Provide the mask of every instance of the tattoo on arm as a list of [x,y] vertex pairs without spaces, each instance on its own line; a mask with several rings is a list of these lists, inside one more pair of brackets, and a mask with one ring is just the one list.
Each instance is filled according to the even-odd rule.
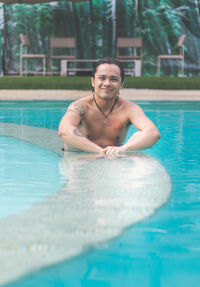
[[79,128],[78,130],[77,128],[73,130],[74,135],[81,137],[84,137],[80,131],[79,132]]
[[73,112],[78,113],[80,117],[83,117],[84,115],[84,109],[82,105],[80,104],[74,103],[76,104],[71,105],[67,111],[68,112]]

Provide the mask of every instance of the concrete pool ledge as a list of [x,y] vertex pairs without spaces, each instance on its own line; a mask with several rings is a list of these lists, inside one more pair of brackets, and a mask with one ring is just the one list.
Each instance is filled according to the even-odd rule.
[[[11,137],[46,148],[57,153],[62,152],[62,156],[58,161],[53,162],[54,172],[59,172],[60,177],[56,179],[52,176],[52,182],[57,181],[62,187],[58,190],[52,190],[44,196],[43,188],[46,181],[51,185],[51,181],[44,177],[44,181],[32,169],[39,158],[34,160],[31,156],[35,157],[37,151],[26,158],[19,156],[23,167],[16,176],[14,172],[9,175],[11,183],[7,188],[12,189],[19,178],[20,186],[24,185],[25,193],[20,190],[11,194],[9,192],[6,209],[11,206],[12,215],[0,217],[0,267],[0,286],[30,286],[26,283],[26,279],[31,278],[49,267],[54,268],[54,264],[59,264],[93,250],[100,244],[104,244],[103,249],[109,241],[121,235],[125,229],[156,214],[157,210],[163,206],[169,200],[172,190],[171,179],[164,166],[151,156],[143,153],[135,153],[113,159],[100,158],[94,154],[74,152],[67,152],[63,155],[61,148],[63,144],[58,136],[57,131],[38,127],[34,127],[9,123],[0,123],[0,135]],[[5,170],[12,164],[14,170],[17,162],[16,149],[11,152],[9,164]],[[49,162],[44,155],[40,160],[49,168]],[[19,208],[17,212],[12,211],[13,200]],[[33,189],[29,189],[26,184],[27,176]],[[23,207],[23,202],[28,202],[29,206]],[[11,146],[5,144],[8,153]],[[5,204],[1,193],[1,205]],[[155,232],[165,233],[164,229]],[[29,175],[35,179],[30,181]],[[46,173],[39,169],[42,175]],[[38,200],[33,202],[34,198]]]
[[[75,100],[79,98],[91,95],[91,91],[73,90],[8,90],[2,89],[0,92],[0,100],[12,101],[21,100]],[[122,89],[120,92],[120,96],[125,99],[132,100],[142,100],[149,101],[147,100],[156,101],[200,101],[200,90],[161,90],[139,89]]]

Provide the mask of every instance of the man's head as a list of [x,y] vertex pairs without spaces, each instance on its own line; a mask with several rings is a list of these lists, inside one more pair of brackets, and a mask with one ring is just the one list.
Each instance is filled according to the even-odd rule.
[[97,97],[108,100],[115,99],[119,94],[119,92],[123,85],[124,77],[124,71],[122,65],[120,64],[122,63],[117,60],[107,57],[98,61],[93,71],[93,75],[91,79],[92,86],[92,90],[95,94]]
[[113,64],[119,67],[120,71],[121,79],[121,84],[123,84],[124,80],[124,71],[122,63],[118,60],[114,59],[110,57],[105,57],[101,59],[96,63],[96,64],[94,68],[92,73],[92,77],[95,78],[95,74],[97,70],[98,67],[103,64]]

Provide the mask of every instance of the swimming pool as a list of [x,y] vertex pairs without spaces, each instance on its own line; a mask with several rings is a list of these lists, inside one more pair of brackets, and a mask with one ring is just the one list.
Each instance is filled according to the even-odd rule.
[[[200,153],[199,149],[200,129],[198,124],[200,119],[200,102],[139,102],[147,115],[155,122],[161,132],[162,140],[151,149],[145,151],[145,154],[159,162],[167,171],[171,178],[172,186],[172,193],[167,203],[152,216],[127,228],[117,237],[100,244],[94,245],[82,254],[66,261],[64,257],[62,262],[41,270],[7,285],[8,286],[120,286],[174,286],[198,286],[200,279],[200,248],[199,244],[200,234],[200,213],[199,209],[200,173]],[[33,102],[20,102],[16,103],[2,102],[0,108],[0,119],[3,124],[16,125],[28,125],[40,128],[56,129],[60,119],[66,109],[67,102]],[[58,174],[57,182],[63,183],[63,176]]]

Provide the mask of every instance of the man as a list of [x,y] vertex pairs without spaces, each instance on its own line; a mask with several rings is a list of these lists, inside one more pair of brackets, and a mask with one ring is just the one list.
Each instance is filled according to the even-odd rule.
[[[64,142],[65,149],[76,149],[84,151],[102,154],[106,156],[115,156],[121,153],[144,149],[150,147],[156,143],[160,137],[159,131],[150,119],[148,119],[140,107],[136,104],[119,97],[119,92],[123,85],[124,77],[124,71],[121,62],[108,57],[100,60],[95,66],[91,80],[92,86],[92,96],[82,98],[70,104],[66,113],[62,119],[59,126],[59,134]],[[123,143],[126,137],[129,128],[131,124],[135,126],[138,131],[132,135],[126,143]]]

